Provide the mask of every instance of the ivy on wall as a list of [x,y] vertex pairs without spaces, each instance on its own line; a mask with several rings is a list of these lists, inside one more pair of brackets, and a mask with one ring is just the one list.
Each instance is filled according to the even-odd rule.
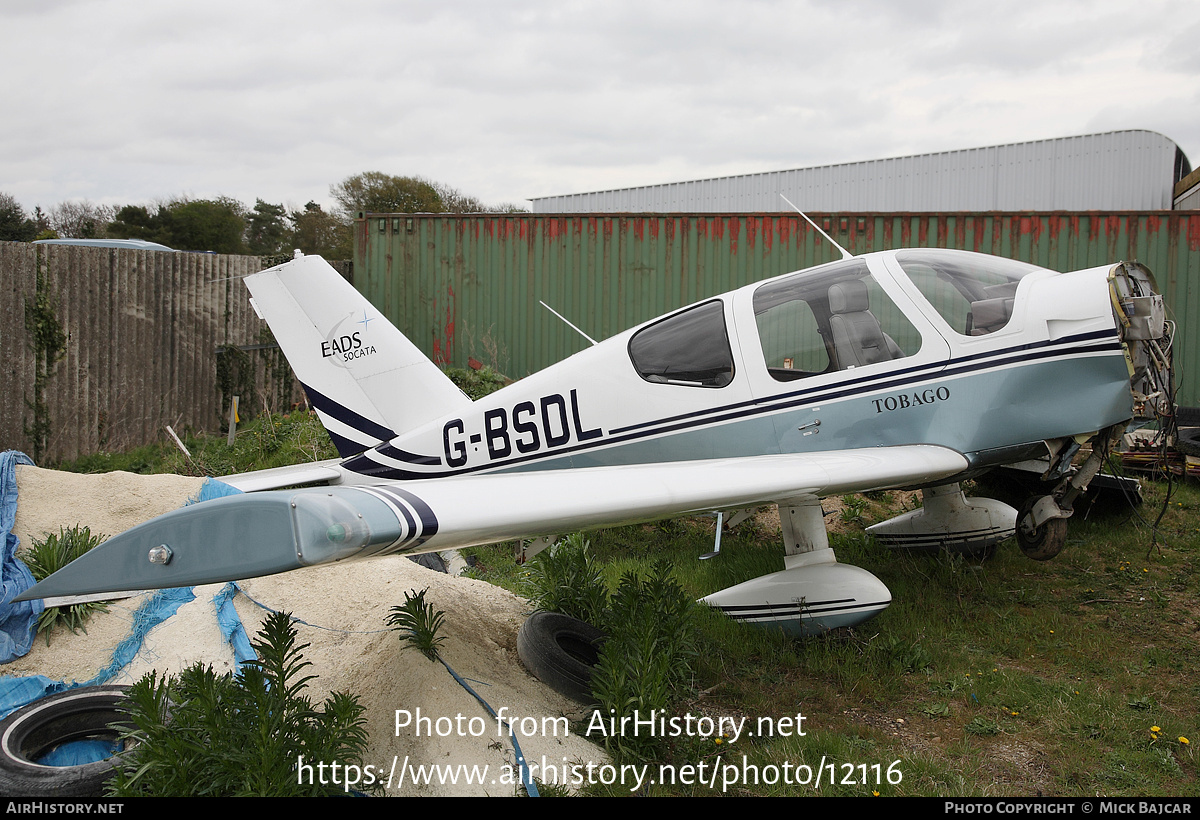
[[34,296],[25,300],[25,324],[27,337],[34,353],[35,375],[32,401],[26,398],[26,406],[33,417],[27,416],[23,426],[25,435],[32,445],[32,456],[35,463],[40,463],[47,450],[52,427],[49,409],[45,400],[46,386],[56,364],[65,354],[67,337],[56,315],[54,301],[44,274],[44,262],[39,257]]

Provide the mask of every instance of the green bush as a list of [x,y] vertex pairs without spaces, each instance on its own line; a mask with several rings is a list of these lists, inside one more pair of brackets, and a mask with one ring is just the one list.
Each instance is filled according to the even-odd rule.
[[[624,573],[613,595],[608,595],[602,568],[591,554],[588,542],[577,532],[538,556],[530,566],[528,579],[537,608],[557,612],[591,623],[605,631],[608,636],[592,676],[592,690],[602,718],[632,716],[635,710],[643,720],[652,713],[670,710],[690,680],[697,649],[695,614],[697,606],[673,575],[668,562],[656,562],[645,578],[632,571]],[[621,760],[648,760],[661,751],[662,739],[645,734],[619,733],[605,738],[605,746]]]
[[574,533],[541,553],[530,563],[527,578],[529,597],[539,609],[563,614],[604,628],[609,602],[602,569],[590,553],[590,544],[581,533]]
[[485,366],[477,370],[468,368],[448,368],[444,372],[451,380],[473,400],[481,398],[505,386],[507,380],[490,368]]
[[114,796],[310,796],[346,794],[346,786],[332,781],[328,766],[324,776],[300,777],[298,766],[302,762],[316,772],[319,763],[360,766],[367,742],[363,707],[348,693],[333,693],[318,711],[303,692],[314,676],[301,674],[311,664],[301,656],[307,644],[296,647],[296,632],[287,614],[271,614],[253,644],[260,660],[248,663],[238,675],[217,675],[210,667],[196,663],[175,677],[145,676],[131,687],[128,700],[132,728],[123,738],[134,749],[109,786]]
[[[592,675],[592,690],[603,718],[638,715],[643,721],[654,713],[670,715],[679,693],[690,683],[697,647],[694,617],[696,604],[672,575],[667,562],[656,562],[648,577],[640,578],[633,572],[625,573],[609,603],[603,625],[608,637]],[[652,733],[618,733],[605,738],[605,745],[618,759],[644,761],[660,756],[664,739]]]

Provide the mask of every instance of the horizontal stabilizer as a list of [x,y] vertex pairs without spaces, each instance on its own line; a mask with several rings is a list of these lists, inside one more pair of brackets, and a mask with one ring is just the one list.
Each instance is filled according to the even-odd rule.
[[340,459],[331,459],[317,462],[261,470],[238,474],[218,477],[219,481],[243,492],[247,493],[301,486],[312,484],[340,484],[344,473],[339,467]]

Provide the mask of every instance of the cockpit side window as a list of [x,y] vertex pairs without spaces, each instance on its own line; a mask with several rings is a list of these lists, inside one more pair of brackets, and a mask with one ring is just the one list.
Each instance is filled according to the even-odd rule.
[[851,260],[800,273],[765,284],[754,292],[754,313],[768,372],[777,381],[789,381],[905,357],[917,352],[922,344],[919,333],[871,276],[864,260]]
[[650,382],[689,386],[719,388],[731,383],[733,376],[733,359],[726,327],[723,301],[711,301],[675,314],[636,333],[629,342],[629,354],[634,368],[642,378]]
[[897,253],[896,259],[909,278],[925,298],[954,331],[965,336],[981,336],[993,333],[1007,326],[1012,317],[1015,295],[1020,279],[1041,268],[1024,263],[996,257],[940,251],[913,250]]

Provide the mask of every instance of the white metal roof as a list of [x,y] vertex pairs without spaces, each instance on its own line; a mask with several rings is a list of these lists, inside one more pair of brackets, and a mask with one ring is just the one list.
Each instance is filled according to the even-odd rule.
[[1185,155],[1171,139],[1147,130],[1129,130],[808,168],[592,192],[533,198],[533,213],[656,212],[770,212],[790,210],[778,194],[784,194],[802,210],[818,212],[877,211],[1151,210],[1172,208],[1173,184],[1191,170]]

